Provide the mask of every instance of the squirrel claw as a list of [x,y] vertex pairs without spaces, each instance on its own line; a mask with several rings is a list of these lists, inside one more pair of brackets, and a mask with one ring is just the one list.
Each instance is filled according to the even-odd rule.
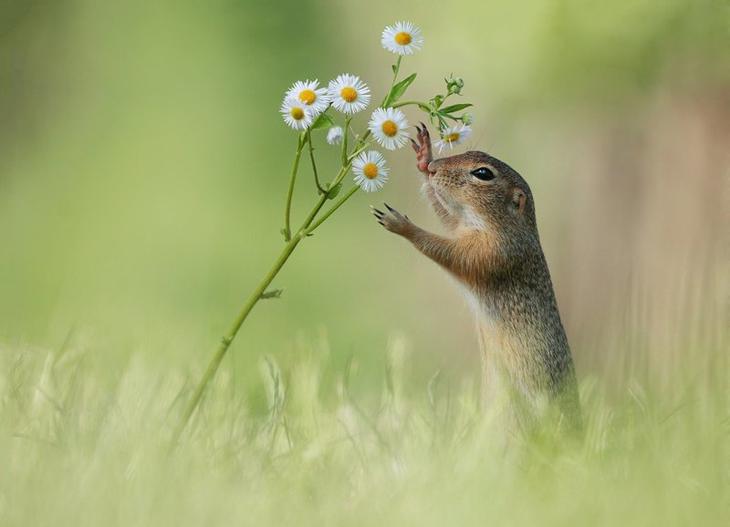
[[383,204],[389,212],[385,213],[373,207],[372,212],[379,223],[389,231],[400,235],[405,236],[407,232],[413,228],[413,224],[407,216],[402,214],[386,203]]
[[413,149],[416,153],[417,163],[417,167],[419,171],[428,176],[429,175],[428,166],[433,159],[430,135],[425,124],[421,122],[421,127],[416,126],[417,132],[417,137],[418,141],[411,139]]
[[382,219],[385,215],[385,213],[376,208],[375,208],[371,206],[371,212],[378,220]]

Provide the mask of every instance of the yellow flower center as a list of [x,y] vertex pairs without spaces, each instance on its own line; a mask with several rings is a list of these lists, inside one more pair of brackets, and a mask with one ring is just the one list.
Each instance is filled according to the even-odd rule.
[[304,111],[302,108],[298,107],[294,107],[290,110],[290,114],[292,118],[296,120],[300,120],[304,118]]
[[356,90],[352,87],[345,87],[340,91],[341,96],[346,102],[350,103],[356,100],[358,95]]
[[451,143],[459,140],[460,136],[460,134],[455,132],[450,134],[449,134],[443,138],[448,142]]
[[364,176],[371,180],[376,178],[378,175],[378,166],[374,163],[370,162],[363,165],[363,172]]
[[396,123],[391,120],[387,120],[383,122],[381,127],[384,134],[389,137],[393,137],[397,134],[398,130]]
[[316,101],[317,97],[315,91],[308,89],[304,89],[299,94],[299,98],[304,104],[311,105]]
[[411,35],[409,33],[405,32],[400,32],[395,35],[395,39],[396,43],[402,46],[405,46],[411,43],[412,39]]

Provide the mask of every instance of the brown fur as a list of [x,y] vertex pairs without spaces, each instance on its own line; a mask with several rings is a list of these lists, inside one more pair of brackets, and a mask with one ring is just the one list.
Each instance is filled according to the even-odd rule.
[[[431,161],[430,140],[424,126],[419,132],[420,144],[413,143],[418,155],[418,167],[424,175],[424,194],[448,231],[448,237],[427,232],[414,224],[405,216],[388,206],[388,212],[373,210],[378,220],[387,229],[408,239],[418,250],[441,266],[461,283],[475,308],[482,347],[483,375],[483,391],[492,400],[498,391],[509,392],[511,402],[519,401],[532,417],[543,401],[554,401],[573,425],[580,426],[580,413],[572,358],[558,310],[548,269],[538,237],[533,196],[526,181],[507,164],[483,152],[471,152]],[[495,176],[489,182],[479,179],[470,173],[480,167],[488,167]]]

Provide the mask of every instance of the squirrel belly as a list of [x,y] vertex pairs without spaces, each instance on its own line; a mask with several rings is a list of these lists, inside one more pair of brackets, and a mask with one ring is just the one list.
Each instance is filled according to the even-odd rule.
[[543,273],[539,273],[530,280],[520,275],[526,271],[514,269],[512,275],[499,284],[488,284],[476,291],[462,282],[460,287],[475,315],[482,367],[482,400],[486,407],[507,406],[509,411],[517,412],[521,418],[531,420],[544,411],[544,406],[556,401],[561,413],[569,419],[571,427],[580,426],[580,415],[574,369],[568,343],[562,326],[552,290],[542,287],[550,282],[546,266]]

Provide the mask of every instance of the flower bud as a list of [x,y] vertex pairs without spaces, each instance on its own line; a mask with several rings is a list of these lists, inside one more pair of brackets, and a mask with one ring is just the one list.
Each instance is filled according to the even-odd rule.
[[449,77],[444,79],[446,83],[447,87],[447,91],[449,95],[460,94],[464,86],[464,82],[462,78],[451,75]]
[[341,143],[344,135],[344,132],[342,128],[338,126],[332,126],[328,131],[326,139],[329,145],[336,145]]

